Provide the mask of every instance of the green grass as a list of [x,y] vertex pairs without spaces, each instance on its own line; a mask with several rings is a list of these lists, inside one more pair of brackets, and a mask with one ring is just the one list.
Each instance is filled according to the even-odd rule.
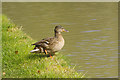
[[[2,17],[0,13],[0,53],[2,53],[2,26],[1,28],[2,24]],[[0,54],[0,72],[1,74],[2,72],[2,54]],[[2,76],[1,75],[0,73],[0,78],[0,80]]]
[[2,62],[2,73],[3,73],[2,77],[5,78],[83,78],[84,76],[83,74],[79,73],[76,72],[68,63],[66,57],[58,53],[58,54],[53,57],[53,59],[52,59],[49,57],[44,56],[44,54],[38,54],[30,53],[34,46],[31,46],[32,43],[37,42],[30,37],[24,33],[23,32],[21,27],[19,27],[16,25],[9,19],[4,15],[2,17],[2,57],[3,55]]

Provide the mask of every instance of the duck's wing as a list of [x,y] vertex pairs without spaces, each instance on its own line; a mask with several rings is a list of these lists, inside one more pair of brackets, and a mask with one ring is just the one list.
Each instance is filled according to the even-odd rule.
[[55,39],[57,38],[52,37],[43,39],[42,40],[37,42],[31,45],[36,45],[44,47],[48,46],[54,43],[56,40]]

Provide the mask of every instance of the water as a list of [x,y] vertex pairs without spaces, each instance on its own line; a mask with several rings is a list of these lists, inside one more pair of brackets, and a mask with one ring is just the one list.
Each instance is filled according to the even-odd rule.
[[12,19],[15,24],[24,26],[23,27],[24,31],[28,34],[34,39],[38,41],[44,38],[51,36],[53,36],[53,30],[56,25],[60,25],[65,26],[63,27],[71,32],[67,33],[63,33],[66,43],[64,47],[61,51],[60,53],[70,58],[71,60],[71,65],[75,66],[76,64],[76,70],[79,72],[86,73],[87,76],[94,78],[106,78],[110,77],[115,78],[118,76],[118,41],[118,14],[117,16],[118,11],[117,7],[118,7],[117,3],[86,3],[81,2],[75,3],[67,3],[63,2],[59,3],[49,3],[51,2],[45,3],[41,2],[33,3],[27,3],[23,2],[21,3],[3,3],[3,13],[5,14]]

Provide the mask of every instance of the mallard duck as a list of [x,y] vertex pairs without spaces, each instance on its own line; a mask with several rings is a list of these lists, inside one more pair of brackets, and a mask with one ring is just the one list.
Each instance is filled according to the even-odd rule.
[[64,43],[64,39],[61,33],[62,32],[70,32],[66,30],[60,25],[59,25],[55,27],[54,32],[55,33],[54,37],[51,37],[43,39],[42,40],[37,42],[31,45],[35,45],[35,48],[31,51],[29,52],[34,53],[43,53],[48,54],[49,52],[49,56],[52,57],[51,54],[55,54],[55,52],[57,52],[63,48],[65,41]]

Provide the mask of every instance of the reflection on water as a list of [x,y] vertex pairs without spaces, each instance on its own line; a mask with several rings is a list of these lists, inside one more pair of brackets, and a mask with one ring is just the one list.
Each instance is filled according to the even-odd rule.
[[85,32],[97,32],[102,30],[91,30],[89,31],[82,31]]
[[117,11],[117,3],[44,3],[40,2],[42,3],[3,3],[3,13],[9,16],[16,24],[24,26],[23,27],[25,32],[29,34],[33,38],[37,40],[41,40],[43,38],[54,35],[53,34],[53,30],[55,25],[61,25],[65,27],[65,29],[69,30],[71,32],[67,33],[63,33],[63,35],[66,41],[66,43],[63,49],[60,53],[64,55],[65,55],[71,59],[71,65],[75,66],[76,64],[76,69],[78,72],[82,72],[89,76],[93,78],[104,77],[117,77],[118,73],[118,64],[117,59],[118,55],[117,48],[117,36],[118,38],[117,31],[117,22],[118,24],[117,18],[118,20]]

